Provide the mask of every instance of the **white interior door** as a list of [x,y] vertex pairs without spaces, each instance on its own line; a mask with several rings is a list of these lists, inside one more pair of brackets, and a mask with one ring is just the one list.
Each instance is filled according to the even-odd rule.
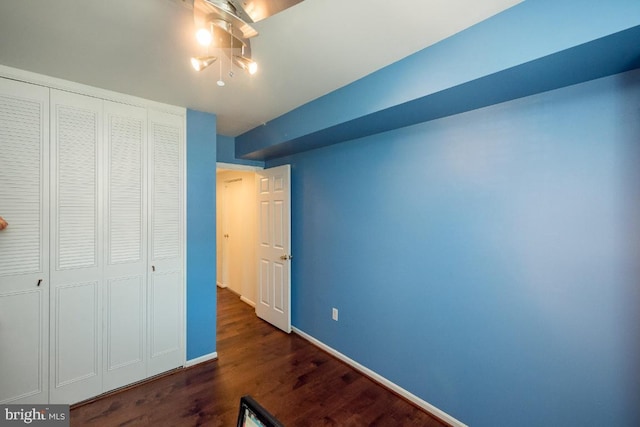
[[242,295],[242,278],[243,280],[242,259],[248,255],[243,252],[242,244],[248,224],[243,223],[241,192],[242,188],[242,179],[234,179],[224,183],[225,201],[223,208],[224,212],[223,233],[223,283],[238,295]]
[[103,105],[100,99],[55,90],[51,90],[51,150],[53,159],[51,163],[51,301],[50,340],[51,362],[50,403],[74,403],[102,393],[102,308],[103,260],[102,205],[102,127]]
[[256,306],[256,312],[259,317],[288,333],[291,331],[290,295],[290,265],[292,256],[290,250],[290,164],[258,171],[257,182],[258,214],[258,292]]
[[150,110],[148,115],[149,137],[149,204],[150,214],[149,247],[148,305],[148,354],[147,377],[184,365],[186,357],[185,348],[184,294],[184,146],[184,117]]
[[45,88],[0,78],[0,215],[9,222],[9,227],[0,232],[0,404],[21,404],[48,403],[48,361],[49,229],[48,153],[49,129],[49,90]]
[[103,298],[104,316],[103,358],[104,364],[103,390],[108,391],[142,379],[146,376],[146,294],[147,254],[146,151],[146,122],[147,112],[144,108],[104,101],[105,121],[105,173],[106,189],[104,276],[105,282]]
[[229,250],[230,252],[229,237],[229,225],[230,217],[233,213],[230,207],[230,198],[228,185],[226,183],[221,186],[222,192],[222,203],[220,207],[221,215],[221,234],[222,238],[221,243],[221,251],[220,255],[221,261],[220,263],[221,267],[221,285],[226,289],[229,285],[229,263],[230,257]]

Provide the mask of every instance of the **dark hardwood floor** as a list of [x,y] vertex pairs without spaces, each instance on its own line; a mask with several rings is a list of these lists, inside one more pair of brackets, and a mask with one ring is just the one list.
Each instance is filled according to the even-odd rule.
[[71,411],[71,426],[235,426],[240,397],[249,393],[286,426],[442,426],[446,425],[295,334],[288,335],[256,317],[253,309],[228,290],[218,289],[217,360],[187,368],[74,407]]

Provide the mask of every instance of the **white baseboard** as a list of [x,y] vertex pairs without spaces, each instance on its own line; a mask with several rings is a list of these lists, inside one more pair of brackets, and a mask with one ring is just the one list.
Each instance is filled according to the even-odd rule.
[[227,285],[224,284],[220,282],[218,282],[216,283],[218,287],[223,288],[227,288]]
[[344,362],[363,374],[411,402],[421,408],[455,427],[469,427],[448,414],[425,401],[392,382],[341,353],[295,327],[292,327],[293,332],[299,335],[311,343]]
[[214,360],[218,358],[217,352],[213,352],[199,357],[197,358],[186,361],[185,366],[186,367],[190,367],[210,360]]
[[253,307],[255,307],[255,302],[254,302],[247,298],[243,296],[241,296],[240,299],[245,303]]

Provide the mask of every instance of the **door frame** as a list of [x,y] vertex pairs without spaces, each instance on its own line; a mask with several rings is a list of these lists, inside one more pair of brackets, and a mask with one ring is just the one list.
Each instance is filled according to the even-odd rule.
[[[258,166],[236,164],[220,162],[216,162],[216,201],[220,199],[217,193],[218,186],[221,182],[218,177],[218,172],[222,170],[229,171],[254,172],[256,180],[256,186],[259,173],[270,168]],[[217,223],[223,219],[218,217],[219,207],[216,205],[215,223],[216,227],[216,286],[222,288],[226,288],[225,284],[217,280],[219,274],[222,281],[222,271],[218,271],[218,244],[220,237],[218,231],[221,231]],[[240,299],[244,302],[253,307],[256,308],[256,302],[251,301],[241,294]],[[258,283],[255,284],[256,298],[259,294]],[[254,261],[257,264],[259,258],[257,252]],[[260,219],[256,217],[255,219],[257,223]],[[289,319],[289,328],[291,328],[291,322]],[[289,292],[291,292],[291,287],[289,284]],[[222,268],[222,263],[220,263],[220,268]],[[257,311],[255,315],[259,317]],[[290,189],[291,182],[289,182],[289,187]],[[289,305],[289,310],[291,310],[290,303]],[[289,181],[291,178],[289,174]],[[289,282],[291,279],[289,276]]]
[[[247,165],[235,164],[220,162],[216,162],[216,172],[220,170],[231,171],[252,172],[256,173],[259,171],[264,170],[264,167]],[[221,278],[222,270],[218,271],[218,240],[221,236],[218,236],[218,220],[222,221],[222,218],[218,218],[218,207],[216,204],[216,214],[215,218],[216,230],[216,285],[221,288],[225,288],[225,284],[217,280],[219,273]],[[241,296],[241,299],[246,303],[253,306],[251,301]],[[218,173],[216,173],[216,191],[219,183],[218,178]],[[216,200],[218,200],[218,194],[216,194]],[[219,268],[222,268],[221,264]]]

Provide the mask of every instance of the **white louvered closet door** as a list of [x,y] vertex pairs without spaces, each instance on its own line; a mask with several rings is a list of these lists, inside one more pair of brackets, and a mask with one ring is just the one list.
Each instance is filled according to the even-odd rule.
[[49,217],[48,192],[49,89],[4,79],[0,79],[0,214],[9,224],[8,228],[0,232],[0,404],[17,404],[48,403],[48,335],[49,255],[48,224]]
[[105,252],[104,331],[104,392],[146,378],[146,296],[147,254],[146,153],[147,109],[105,101],[105,165],[106,197],[105,228],[106,248]]
[[94,98],[53,90],[51,90],[51,262],[50,377],[50,403],[73,403],[100,394],[102,390],[102,314],[103,258],[101,156],[102,138],[102,101]]
[[149,111],[149,204],[150,214],[148,308],[149,328],[149,358],[147,375],[151,376],[183,365],[185,361],[184,288],[183,236],[184,232],[184,117],[153,111]]

